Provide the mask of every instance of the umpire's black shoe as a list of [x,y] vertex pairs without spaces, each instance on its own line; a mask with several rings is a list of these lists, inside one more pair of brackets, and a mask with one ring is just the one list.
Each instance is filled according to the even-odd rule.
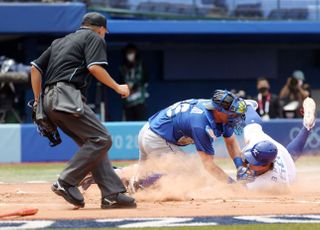
[[117,208],[136,208],[137,206],[137,205],[134,198],[132,198],[121,193],[116,193],[118,194],[113,194],[102,198],[101,207],[102,209]]
[[78,188],[67,183],[60,179],[58,179],[54,184],[53,182],[52,188],[51,186],[52,191],[58,195],[63,197],[66,201],[76,206],[77,207],[81,207],[82,209],[85,205],[84,199]]

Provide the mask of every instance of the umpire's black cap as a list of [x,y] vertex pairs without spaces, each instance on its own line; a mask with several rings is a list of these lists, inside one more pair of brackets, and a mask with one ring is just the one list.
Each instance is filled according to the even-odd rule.
[[91,25],[101,27],[107,28],[107,24],[106,17],[99,13],[95,12],[90,12],[86,14],[85,14],[82,21],[82,25]]

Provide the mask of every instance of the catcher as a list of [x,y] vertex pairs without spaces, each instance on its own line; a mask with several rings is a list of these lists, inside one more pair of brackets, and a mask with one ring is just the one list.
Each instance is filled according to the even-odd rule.
[[[252,100],[245,100],[247,107],[246,117],[244,131],[244,138],[246,145],[242,151],[243,167],[239,167],[238,174],[238,178],[249,189],[261,189],[261,190],[287,187],[294,181],[296,174],[295,161],[302,155],[304,146],[315,124],[316,119],[315,114],[316,108],[316,104],[313,99],[308,97],[304,100],[303,105],[304,116],[303,117],[303,126],[296,137],[285,147],[273,139],[262,130],[262,118],[256,113],[257,103]],[[129,188],[132,193],[139,189],[153,185],[162,175],[160,174],[154,174],[144,178],[137,180],[133,183],[129,184]],[[83,185],[86,189],[90,181],[84,181]],[[122,169],[118,170],[120,174]],[[245,176],[240,177],[241,174]]]
[[[243,167],[239,170],[245,170],[246,178],[240,181],[249,189],[269,190],[282,188],[286,188],[294,181],[296,174],[295,161],[302,155],[304,146],[315,124],[316,119],[315,115],[316,109],[316,104],[314,100],[308,97],[303,102],[303,109],[304,113],[303,120],[303,126],[296,137],[285,147],[281,144],[273,139],[262,130],[262,118],[256,113],[257,106],[257,102],[250,100],[245,100],[247,107],[246,117],[244,131],[244,138],[246,146],[242,149]],[[135,188],[140,188],[147,187],[155,183],[159,177],[156,173],[142,180],[135,184]]]
[[[226,90],[215,90],[211,100],[197,99],[192,99],[178,102],[173,105],[168,107],[153,115],[140,131],[138,139],[140,154],[140,160],[138,169],[136,175],[130,181],[129,187],[132,193],[135,189],[144,183],[143,181],[153,183],[162,176],[159,174],[155,174],[145,179],[141,180],[139,167],[142,167],[145,160],[152,156],[157,156],[166,153],[181,153],[185,152],[179,147],[194,144],[205,169],[214,177],[224,183],[231,183],[236,182],[226,174],[214,161],[214,150],[213,145],[216,138],[223,136],[229,155],[232,158],[237,169],[237,178],[240,180],[246,180],[248,176],[246,168],[242,166],[241,150],[235,136],[235,133],[240,133],[244,125],[246,108],[244,100]],[[81,183],[86,189],[91,178],[88,178]]]
[[[249,189],[269,190],[282,188],[286,188],[294,181],[296,174],[295,161],[302,155],[304,146],[315,124],[316,119],[315,114],[316,108],[316,104],[313,99],[308,97],[304,100],[303,105],[304,116],[303,117],[303,126],[296,137],[285,147],[281,144],[273,139],[262,130],[262,118],[256,113],[257,103],[252,100],[245,100],[247,107],[246,117],[244,131],[244,138],[246,146],[242,149],[243,167],[239,167],[238,173],[238,179]],[[153,185],[162,175],[160,174],[153,174],[129,186],[131,191],[132,191]],[[239,178],[241,174],[246,176]]]

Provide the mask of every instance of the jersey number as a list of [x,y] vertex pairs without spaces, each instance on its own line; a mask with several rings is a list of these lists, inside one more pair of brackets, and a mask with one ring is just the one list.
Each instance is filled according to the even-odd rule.
[[182,112],[187,112],[190,107],[190,103],[189,105],[188,101],[184,101],[182,102],[178,102],[169,107],[166,113],[167,116],[169,117],[173,117],[179,113]]

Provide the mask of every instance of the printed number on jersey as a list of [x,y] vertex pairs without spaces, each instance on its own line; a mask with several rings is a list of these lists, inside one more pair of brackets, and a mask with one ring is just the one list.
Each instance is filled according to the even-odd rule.
[[177,115],[179,113],[187,112],[189,109],[191,105],[193,100],[185,100],[187,101],[178,102],[169,107],[166,113],[167,116],[169,117],[173,117]]

